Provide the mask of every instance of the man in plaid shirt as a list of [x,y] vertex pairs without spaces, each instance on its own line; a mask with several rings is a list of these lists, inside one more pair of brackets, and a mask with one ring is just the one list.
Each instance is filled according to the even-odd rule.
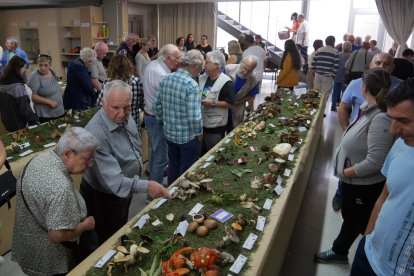
[[175,72],[167,75],[161,80],[156,96],[153,107],[154,112],[157,120],[163,124],[164,133],[168,144],[168,156],[169,160],[168,169],[168,184],[172,183],[194,163],[198,160],[201,151],[202,129],[201,100],[197,82],[193,79],[200,74],[204,60],[202,54],[197,50],[190,50],[182,57],[181,64],[181,68]]

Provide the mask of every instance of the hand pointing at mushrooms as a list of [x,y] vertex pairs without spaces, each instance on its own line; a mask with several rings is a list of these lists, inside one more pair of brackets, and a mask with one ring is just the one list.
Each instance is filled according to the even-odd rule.
[[150,197],[155,198],[165,197],[166,199],[170,199],[172,198],[167,189],[156,181],[148,181],[148,188],[147,192]]

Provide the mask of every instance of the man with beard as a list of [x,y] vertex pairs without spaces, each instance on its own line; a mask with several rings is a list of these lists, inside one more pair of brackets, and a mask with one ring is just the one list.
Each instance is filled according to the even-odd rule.
[[[226,66],[226,70],[227,74],[231,77],[234,83],[235,98],[235,102],[233,107],[231,110],[231,114],[232,124],[228,130],[230,130],[238,126],[243,120],[247,102],[251,94],[256,95],[259,89],[256,77],[253,71],[257,65],[257,59],[254,55],[249,55],[242,59],[239,65],[235,65],[231,64]],[[229,68],[234,67],[236,68]]]

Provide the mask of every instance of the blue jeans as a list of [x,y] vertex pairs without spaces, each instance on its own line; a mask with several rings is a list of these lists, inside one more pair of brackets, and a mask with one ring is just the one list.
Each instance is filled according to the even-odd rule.
[[375,276],[377,275],[373,270],[368,260],[364,249],[365,243],[365,237],[363,237],[360,242],[357,249],[352,265],[350,276]]
[[343,82],[334,82],[332,98],[331,104],[332,103],[331,107],[332,109],[336,109],[336,103],[340,102],[341,94],[342,91],[344,91],[344,86]]
[[157,182],[163,185],[164,175],[164,169],[168,163],[168,146],[164,135],[163,128],[159,123],[156,118],[157,117],[145,115],[144,120],[147,130],[151,139],[151,148],[150,171],[150,175],[149,179]]
[[192,140],[184,144],[177,144],[167,140],[168,148],[168,156],[169,160],[168,169],[168,184],[171,184],[190,167],[198,160],[201,152],[201,143],[198,139],[198,136]]

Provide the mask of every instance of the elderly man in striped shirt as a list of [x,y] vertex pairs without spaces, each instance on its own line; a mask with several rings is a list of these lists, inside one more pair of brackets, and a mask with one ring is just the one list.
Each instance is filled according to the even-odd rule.
[[201,100],[197,82],[194,79],[200,74],[204,60],[202,54],[197,50],[190,50],[181,58],[181,68],[175,72],[167,75],[160,82],[154,103],[153,108],[157,120],[163,124],[164,133],[168,144],[168,156],[169,160],[168,169],[168,184],[172,183],[194,163],[198,160],[201,151],[202,129]]
[[335,76],[338,69],[339,63],[339,57],[337,51],[335,47],[335,36],[328,36],[325,40],[326,46],[319,48],[315,55],[311,66],[315,74],[314,84],[314,88],[319,90],[322,94],[328,93],[332,90],[333,84],[333,80]]

